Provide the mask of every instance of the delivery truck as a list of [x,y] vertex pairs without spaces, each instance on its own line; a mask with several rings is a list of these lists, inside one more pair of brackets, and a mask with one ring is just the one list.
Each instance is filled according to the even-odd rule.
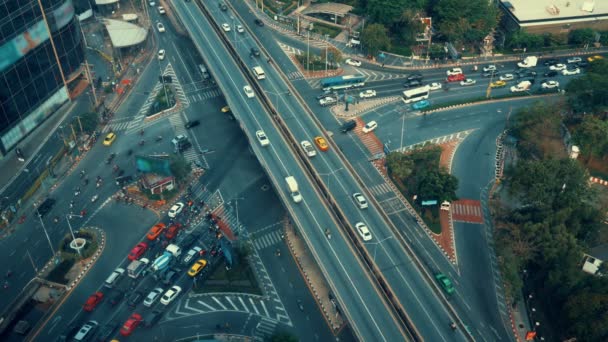
[[538,57],[534,56],[527,56],[523,61],[518,63],[518,67],[523,68],[532,68],[536,66],[538,61]]
[[142,258],[138,260],[134,260],[128,265],[127,270],[128,276],[135,279],[138,278],[141,273],[145,270],[149,263],[149,259],[145,258]]
[[302,195],[300,194],[297,182],[293,176],[289,176],[285,178],[285,179],[293,201],[296,203],[298,203],[302,201]]

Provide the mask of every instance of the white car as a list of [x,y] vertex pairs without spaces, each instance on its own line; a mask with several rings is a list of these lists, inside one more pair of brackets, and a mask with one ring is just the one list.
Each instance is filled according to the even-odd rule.
[[186,254],[183,259],[183,264],[187,265],[192,261],[194,257],[198,256],[202,250],[202,248],[197,246],[196,246],[192,248],[186,253]]
[[558,64],[552,65],[548,68],[551,70],[554,70],[559,71],[564,70],[568,67],[564,64],[560,64],[562,63]]
[[362,128],[363,133],[368,133],[374,131],[378,126],[377,122],[375,121],[370,121]]
[[237,32],[240,33],[244,33],[245,31],[242,25],[237,25],[236,28]]
[[377,94],[375,90],[365,90],[359,94],[360,98],[368,98],[375,97]]
[[165,32],[165,28],[163,24],[159,22],[156,26],[157,26],[158,31],[162,33],[163,32]]
[[255,96],[255,94],[251,86],[247,85],[243,87],[243,89],[245,93],[248,98],[254,98]]
[[463,72],[461,68],[453,68],[451,69],[446,71],[447,76],[462,74],[463,74]]
[[177,203],[171,207],[168,213],[168,215],[170,218],[174,218],[181,213],[184,207],[184,204],[181,202],[179,202]]
[[571,57],[567,59],[567,63],[577,63],[582,62],[582,58],[580,57]]
[[350,59],[350,58],[345,60],[345,63],[349,65],[358,67],[361,66],[362,62],[354,59]]
[[362,209],[368,208],[368,204],[364,196],[360,193],[354,193],[352,196],[359,208]]
[[159,50],[158,55],[158,59],[160,60],[164,60],[165,58],[166,53],[164,49],[160,49],[162,50]]
[[509,81],[514,80],[515,76],[513,74],[507,73],[508,74],[504,74],[499,77],[499,80],[504,81]]
[[231,28],[229,24],[227,23],[223,23],[222,25],[222,29],[226,32],[232,31],[231,30]]
[[309,141],[305,140],[300,143],[302,148],[305,152],[308,157],[312,157],[316,156],[317,153],[315,149],[311,143]]
[[166,305],[170,304],[180,293],[182,291],[181,287],[177,286],[173,286],[168,290],[167,290],[160,300],[160,304]]
[[155,6],[155,2],[154,1],[150,1],[149,4],[152,8],[153,7]]
[[260,130],[256,131],[256,136],[261,146],[268,146],[270,143],[268,138],[263,130]]
[[319,99],[319,104],[322,106],[326,106],[337,103],[337,102],[336,98],[332,97],[327,97],[320,100]]
[[571,75],[580,74],[580,69],[578,68],[577,68],[569,70],[569,69],[562,70],[562,75]]
[[166,12],[163,6],[159,6],[158,8],[159,14],[166,14]]
[[541,85],[541,88],[546,89],[551,89],[559,87],[559,82],[558,82],[554,80],[549,80],[545,82],[544,81]]
[[164,291],[165,290],[159,287],[157,288],[155,288],[151,291],[149,293],[143,302],[144,306],[149,307],[153,304]]
[[486,72],[497,71],[497,67],[494,65],[489,65],[485,67],[483,67],[483,72]]
[[359,234],[363,239],[364,241],[368,241],[372,240],[372,235],[368,227],[362,222],[357,222],[355,225],[356,228]]
[[460,82],[461,87],[462,86],[468,86],[476,84],[476,80],[470,79],[466,79]]
[[429,85],[430,90],[438,90],[442,89],[442,84],[438,82],[434,82],[430,84]]

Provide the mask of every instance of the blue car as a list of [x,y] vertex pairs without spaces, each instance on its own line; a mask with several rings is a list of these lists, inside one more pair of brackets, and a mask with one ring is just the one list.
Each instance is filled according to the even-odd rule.
[[430,102],[426,100],[421,100],[423,101],[419,101],[413,104],[412,107],[415,110],[420,110],[430,106]]

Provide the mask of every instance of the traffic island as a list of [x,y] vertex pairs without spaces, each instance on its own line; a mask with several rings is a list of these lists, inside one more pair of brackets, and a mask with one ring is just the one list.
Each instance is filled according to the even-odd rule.
[[299,236],[292,224],[286,219],[285,228],[285,239],[291,253],[305,282],[325,319],[334,334],[338,334],[343,327],[345,327],[346,323],[340,312],[338,305],[332,293],[329,285],[303,240]]

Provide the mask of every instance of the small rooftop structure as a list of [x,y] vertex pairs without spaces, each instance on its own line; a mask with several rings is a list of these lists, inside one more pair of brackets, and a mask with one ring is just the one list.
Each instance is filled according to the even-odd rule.
[[111,19],[104,19],[104,23],[109,35],[114,48],[124,48],[134,46],[144,42],[147,37],[147,30],[135,24],[119,20]]

